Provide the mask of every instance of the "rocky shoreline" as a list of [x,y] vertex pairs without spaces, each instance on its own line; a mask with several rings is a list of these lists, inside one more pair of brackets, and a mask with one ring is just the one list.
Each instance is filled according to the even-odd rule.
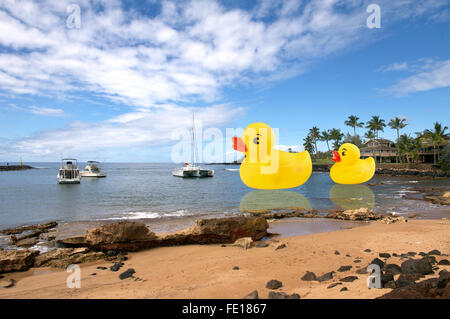
[[[394,164],[377,164],[375,172],[376,175],[397,176],[405,176],[428,177],[450,177],[450,171],[446,171],[435,168],[431,165],[424,164],[420,165]],[[332,164],[313,164],[313,172],[329,172]]]
[[12,171],[25,170],[34,169],[36,168],[28,165],[1,165],[0,167],[0,171]]

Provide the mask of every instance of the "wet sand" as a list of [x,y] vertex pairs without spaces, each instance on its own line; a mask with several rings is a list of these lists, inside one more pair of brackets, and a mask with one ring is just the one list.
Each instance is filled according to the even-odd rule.
[[[23,273],[6,274],[6,277],[17,279],[15,287],[0,290],[0,298],[242,298],[254,290],[258,291],[260,298],[267,298],[269,291],[265,286],[270,279],[280,280],[284,286],[277,291],[283,291],[290,294],[297,293],[303,298],[375,298],[392,290],[390,289],[368,289],[366,285],[367,274],[356,274],[357,269],[364,268],[381,252],[393,253],[422,252],[438,249],[444,254],[450,254],[450,220],[411,220],[406,223],[384,224],[380,222],[373,222],[365,226],[342,230],[290,237],[279,238],[279,242],[286,244],[286,248],[275,251],[274,247],[243,249],[237,247],[216,245],[196,245],[158,248],[129,254],[129,259],[118,272],[97,269],[97,265],[108,267],[113,263],[104,261],[81,265],[81,289],[70,289],[66,287],[67,271],[46,268],[32,269]],[[309,282],[300,280],[307,270],[319,275],[335,270],[344,265],[352,265],[352,270],[345,272],[337,272],[334,279],[320,283],[315,281]],[[358,276],[357,280],[328,289],[329,284],[349,275]],[[143,280],[137,281],[131,278],[120,280],[117,275],[132,267],[136,271],[135,276]],[[390,257],[386,262],[402,264],[398,257]],[[450,270],[450,266],[438,266],[442,269]],[[342,287],[347,287],[348,291],[339,292]],[[450,258],[437,256],[438,261],[443,258]],[[240,270],[232,270],[237,265]],[[364,249],[372,249],[369,253]],[[360,264],[353,261],[361,260]]]

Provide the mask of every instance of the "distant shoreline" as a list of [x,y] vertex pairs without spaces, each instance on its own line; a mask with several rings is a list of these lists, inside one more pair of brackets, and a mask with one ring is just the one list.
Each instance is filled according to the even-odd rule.
[[13,171],[24,170],[35,169],[37,168],[27,165],[1,165],[0,167],[0,171]]

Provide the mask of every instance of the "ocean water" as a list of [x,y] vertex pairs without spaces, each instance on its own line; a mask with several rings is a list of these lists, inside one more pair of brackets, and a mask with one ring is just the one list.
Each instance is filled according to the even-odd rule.
[[[38,223],[54,220],[65,223],[100,222],[125,219],[143,220],[154,225],[157,230],[166,230],[175,229],[198,218],[239,214],[241,210],[275,208],[299,206],[309,209],[323,210],[337,208],[351,209],[367,206],[379,212],[394,212],[400,215],[405,214],[418,213],[420,218],[433,218],[450,217],[449,209],[444,206],[435,205],[423,201],[403,199],[403,195],[413,191],[414,187],[429,186],[450,186],[450,179],[427,179],[387,177],[374,177],[369,183],[383,183],[372,187],[365,185],[342,186],[334,184],[327,173],[314,173],[306,183],[298,188],[280,191],[259,191],[246,187],[239,178],[239,171],[226,170],[239,166],[202,165],[215,171],[214,178],[184,179],[172,176],[171,171],[181,165],[170,163],[103,163],[100,168],[108,174],[107,178],[95,179],[84,178],[79,185],[57,185],[56,177],[60,163],[28,163],[40,169],[22,171],[0,172],[0,229],[20,225]],[[84,167],[85,163],[80,163],[80,168]]]

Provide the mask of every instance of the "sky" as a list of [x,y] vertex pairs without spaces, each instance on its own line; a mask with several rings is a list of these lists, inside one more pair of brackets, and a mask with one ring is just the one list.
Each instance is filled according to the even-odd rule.
[[[365,123],[375,114],[387,121],[396,116],[407,119],[408,126],[401,132],[412,134],[431,128],[436,120],[450,127],[450,3],[446,0],[348,1],[326,0],[307,1],[295,0],[272,0],[119,1],[115,0],[27,1],[0,0],[0,162],[16,162],[21,158],[26,162],[55,162],[64,157],[77,157],[80,161],[97,160],[108,162],[165,162],[189,160],[173,154],[192,125],[192,112],[195,112],[196,124],[206,135],[202,145],[223,159],[241,157],[232,148],[227,129],[243,128],[254,122],[264,122],[277,129],[277,148],[303,150],[302,141],[313,125],[322,129],[339,128],[345,133],[353,131],[343,123],[349,115],[356,115]],[[380,8],[380,28],[369,28],[367,21],[374,11],[366,11],[371,3]],[[396,132],[386,127],[380,137],[395,140]],[[319,141],[319,150],[326,150],[326,144]],[[359,128],[357,132],[363,136],[367,129]]]

